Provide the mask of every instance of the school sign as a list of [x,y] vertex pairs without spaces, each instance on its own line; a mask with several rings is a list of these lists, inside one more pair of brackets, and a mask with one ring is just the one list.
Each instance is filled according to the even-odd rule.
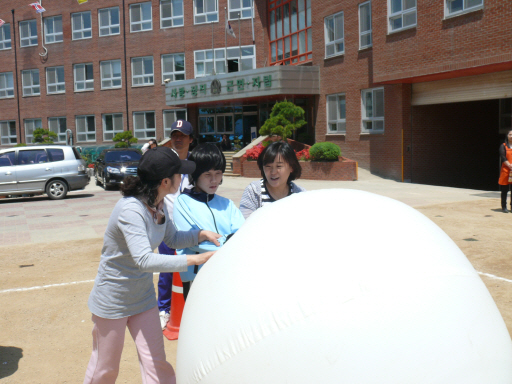
[[203,77],[189,80],[170,82],[165,86],[166,105],[173,106],[220,101],[275,95],[312,95],[320,93],[319,68],[302,66],[274,66],[239,72]]

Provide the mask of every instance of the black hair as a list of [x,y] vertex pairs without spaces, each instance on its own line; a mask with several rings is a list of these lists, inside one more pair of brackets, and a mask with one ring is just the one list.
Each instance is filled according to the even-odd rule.
[[287,181],[289,183],[294,180],[300,178],[301,174],[301,166],[291,145],[286,142],[282,141],[278,141],[270,144],[266,147],[258,157],[257,162],[259,168],[263,179],[266,183],[267,181],[264,171],[264,166],[275,161],[279,154],[282,160],[288,164],[292,169],[289,177]]
[[195,147],[190,154],[188,160],[194,161],[196,164],[196,169],[192,174],[188,176],[190,184],[195,185],[200,175],[213,169],[216,170],[221,170],[224,174],[226,167],[226,162],[225,157],[221,150],[213,143],[203,143]]
[[510,133],[511,131],[512,133],[512,129],[509,129],[505,135],[505,143],[509,145],[510,146],[512,146],[512,144],[510,141],[509,143],[508,136]]
[[149,146],[153,145],[151,144],[156,144],[158,147],[158,144],[156,140],[157,139],[150,139],[148,142]]
[[156,199],[158,195],[158,188],[160,185],[162,180],[156,181],[143,181],[137,176],[127,176],[123,181],[120,189],[121,193],[124,197],[131,197],[142,198],[146,203],[147,201],[148,206],[154,208]]

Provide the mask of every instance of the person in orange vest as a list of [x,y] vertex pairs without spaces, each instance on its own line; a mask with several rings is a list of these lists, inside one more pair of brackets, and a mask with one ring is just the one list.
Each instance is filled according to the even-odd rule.
[[[501,193],[501,200],[502,210],[505,214],[509,212],[506,205],[507,195],[510,188],[510,184],[512,184],[512,180],[510,173],[512,169],[512,129],[507,134],[505,141],[500,147],[499,152],[502,164],[501,169],[500,175],[499,182]],[[511,196],[511,211],[512,209],[512,194]]]

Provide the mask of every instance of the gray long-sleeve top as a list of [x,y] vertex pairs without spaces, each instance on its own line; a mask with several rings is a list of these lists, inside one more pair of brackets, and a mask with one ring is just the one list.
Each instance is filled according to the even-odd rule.
[[163,240],[169,247],[179,249],[191,247],[198,244],[199,230],[184,232],[177,231],[165,208],[165,223],[156,225],[150,212],[142,202],[133,197],[126,197],[119,200],[112,212],[105,232],[103,248],[97,275],[88,303],[90,311],[97,316],[109,319],[116,319],[131,316],[148,310],[157,305],[153,279],[153,272],[183,272],[187,270],[187,264],[186,255],[166,255],[152,253]]

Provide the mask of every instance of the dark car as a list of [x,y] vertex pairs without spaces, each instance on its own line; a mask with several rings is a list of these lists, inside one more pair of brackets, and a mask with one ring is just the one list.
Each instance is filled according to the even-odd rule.
[[112,186],[121,184],[126,176],[137,176],[137,166],[142,155],[138,149],[126,148],[116,148],[114,149],[107,149],[101,152],[95,163],[95,177],[97,185],[103,184],[103,188],[107,189]]

